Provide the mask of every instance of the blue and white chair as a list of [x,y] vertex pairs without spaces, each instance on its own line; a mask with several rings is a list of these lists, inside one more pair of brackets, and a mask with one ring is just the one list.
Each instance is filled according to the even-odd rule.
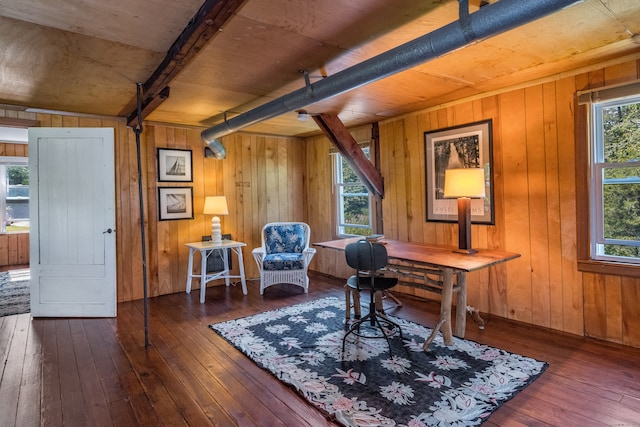
[[315,248],[309,248],[310,236],[310,228],[307,224],[300,222],[273,222],[265,225],[262,230],[262,246],[253,250],[252,252],[260,273],[260,294],[262,295],[267,287],[275,284],[284,283],[301,286],[307,294],[309,281],[308,274],[308,266],[316,252]]

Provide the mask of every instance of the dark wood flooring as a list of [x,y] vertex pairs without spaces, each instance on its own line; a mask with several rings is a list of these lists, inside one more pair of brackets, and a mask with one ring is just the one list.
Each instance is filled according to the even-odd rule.
[[[260,297],[256,281],[248,282],[249,296],[243,297],[239,286],[208,288],[206,304],[199,304],[198,292],[173,294],[149,299],[149,347],[144,346],[143,301],[119,304],[117,319],[31,319],[28,314],[0,318],[0,354],[2,365],[0,388],[0,425],[5,426],[243,426],[329,426],[334,425],[287,387],[259,368],[208,328],[208,324],[327,296],[343,297],[342,282],[312,274],[309,295],[295,287],[277,284]],[[502,319],[488,317],[483,331],[469,320],[466,338],[549,362],[550,366],[542,376],[493,414],[482,426],[607,426],[624,427],[640,425],[640,350],[559,333]],[[435,325],[439,310],[438,303],[401,296],[404,306],[391,313],[429,326]]]

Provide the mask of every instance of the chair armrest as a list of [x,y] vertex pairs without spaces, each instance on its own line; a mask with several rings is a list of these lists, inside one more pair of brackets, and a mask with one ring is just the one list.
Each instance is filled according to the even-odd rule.
[[316,253],[316,249],[314,248],[307,248],[303,250],[303,255],[305,262],[306,265],[308,265],[313,257]]
[[265,253],[264,249],[260,247],[261,248],[256,248],[252,250],[252,254],[257,265],[260,271],[262,271],[262,264],[265,254]]

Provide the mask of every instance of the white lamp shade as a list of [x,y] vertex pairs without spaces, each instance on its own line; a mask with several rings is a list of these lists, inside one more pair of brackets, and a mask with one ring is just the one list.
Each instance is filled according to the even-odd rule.
[[485,191],[484,168],[460,168],[458,169],[449,169],[445,170],[445,174],[444,197],[449,198],[458,198],[462,197],[475,198],[485,198]]
[[219,215],[228,215],[228,208],[225,196],[209,196],[205,198],[205,202],[203,212],[204,214]]

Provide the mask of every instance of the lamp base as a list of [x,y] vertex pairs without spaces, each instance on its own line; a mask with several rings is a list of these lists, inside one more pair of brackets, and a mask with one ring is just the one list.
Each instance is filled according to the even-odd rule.
[[212,239],[212,243],[217,244],[221,243],[222,241],[221,229],[220,218],[216,216],[215,215],[212,219],[212,230],[211,235]]
[[461,249],[457,248],[459,249],[454,249],[453,252],[458,253],[469,255],[470,254],[471,254],[479,252],[475,249]]
[[458,233],[459,241],[458,248],[453,251],[454,252],[468,255],[477,252],[477,250],[471,248],[471,199],[467,197],[460,197],[458,200]]

